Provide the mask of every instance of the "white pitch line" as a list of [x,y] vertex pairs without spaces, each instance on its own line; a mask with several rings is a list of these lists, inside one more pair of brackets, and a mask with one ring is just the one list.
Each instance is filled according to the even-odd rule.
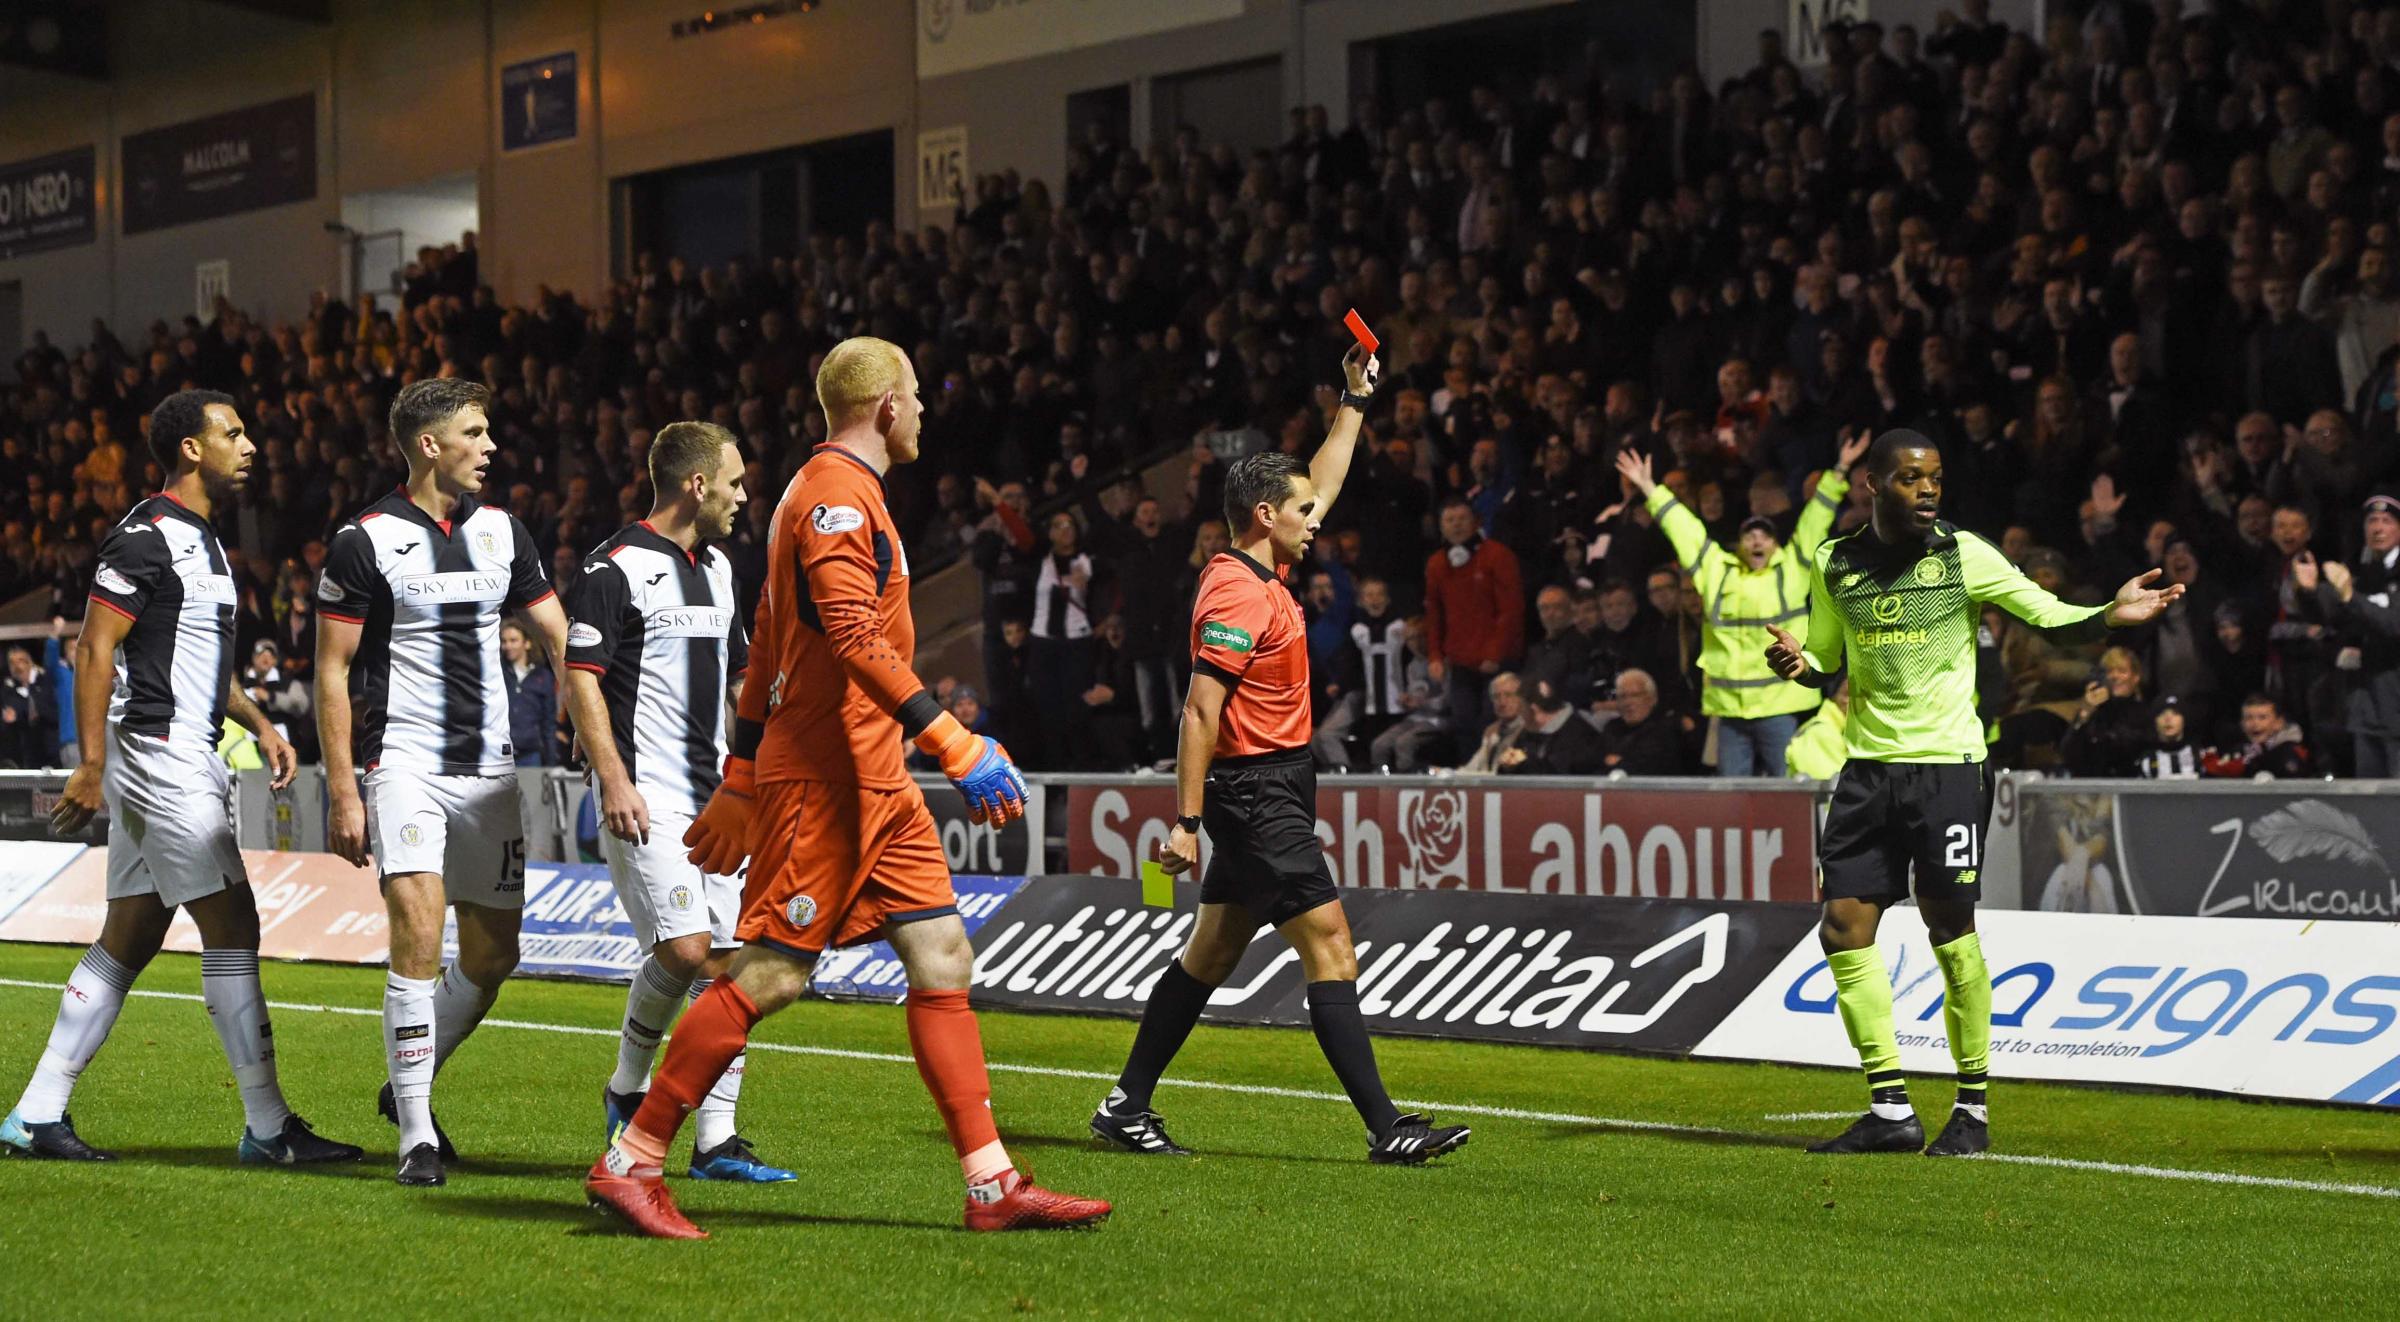
[[1833,1110],[1829,1111],[1804,1111],[1768,1114],[1761,1117],[1764,1121],[1776,1123],[1813,1121],[1852,1118],[1860,1113],[1855,1110]]
[[[2400,1199],[2400,1188],[2369,1184],[2323,1181],[2013,1153],[1984,1153],[1966,1159],[1980,1162],[2083,1171],[2151,1179]],[[1443,1113],[1621,1131],[1738,1139],[1776,1137],[1714,1127],[1485,1105],[1395,1098],[1396,1105]],[[1348,1104],[1346,1093],[1204,1080],[1167,1078],[1160,1085],[1232,1094]],[[753,1041],[748,1049],[788,1054],[914,1065],[913,1055]],[[488,1018],[482,1026],[573,1035],[616,1038],[619,1029]],[[1112,1083],[1117,1075],[1094,1071],[989,1061],[991,1071]],[[270,1009],[380,1018],[381,1009],[304,1003],[269,1002]],[[136,989],[131,996],[202,1003],[200,995]],[[0,986],[56,992],[58,984],[0,977]],[[1845,1111],[1767,1116],[1767,1120],[1838,1118],[1854,1114]]]

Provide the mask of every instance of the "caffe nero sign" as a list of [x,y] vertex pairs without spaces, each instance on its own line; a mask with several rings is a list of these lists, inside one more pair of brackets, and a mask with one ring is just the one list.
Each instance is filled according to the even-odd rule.
[[313,199],[317,192],[316,96],[310,93],[131,135],[122,140],[124,233],[130,235]]
[[96,232],[95,151],[91,146],[0,166],[0,260],[93,242]]

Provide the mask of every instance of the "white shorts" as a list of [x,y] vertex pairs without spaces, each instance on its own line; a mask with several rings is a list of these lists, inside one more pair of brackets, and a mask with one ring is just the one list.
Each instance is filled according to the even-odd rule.
[[433,873],[441,876],[448,900],[511,910],[524,907],[525,835],[517,776],[513,773],[497,776],[453,776],[380,766],[366,774],[364,792],[370,845],[381,879],[407,873]]
[[111,753],[103,773],[102,794],[112,822],[107,845],[107,899],[155,895],[167,907],[178,907],[248,882],[234,826],[234,781],[213,749],[171,744],[154,737],[111,730]]
[[707,874],[690,861],[683,837],[693,818],[673,811],[653,811],[647,843],[627,843],[602,828],[601,844],[619,899],[645,951],[659,943],[700,932],[710,933],[712,949],[730,949],[741,944],[734,933],[740,916],[744,877]]

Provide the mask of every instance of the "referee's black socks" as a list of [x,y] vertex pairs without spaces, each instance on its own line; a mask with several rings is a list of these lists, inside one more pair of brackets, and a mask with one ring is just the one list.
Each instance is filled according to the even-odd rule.
[[1131,1051],[1107,1109],[1123,1115],[1150,1109],[1155,1085],[1189,1036],[1215,988],[1191,976],[1178,958],[1172,959],[1156,983],[1144,1011]]
[[1323,1052],[1373,1137],[1381,1137],[1400,1116],[1383,1085],[1360,1008],[1356,980],[1331,980],[1308,983],[1307,994],[1312,1027]]

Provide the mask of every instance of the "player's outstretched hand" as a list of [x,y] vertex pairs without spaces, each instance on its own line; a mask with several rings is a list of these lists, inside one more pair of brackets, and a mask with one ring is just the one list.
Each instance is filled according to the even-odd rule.
[[1811,669],[1799,642],[1789,631],[1770,623],[1767,627],[1774,639],[1765,652],[1766,658],[1777,675],[1786,680],[1798,680]]
[[2162,575],[2164,570],[2154,568],[2124,583],[2118,591],[2106,614],[2106,621],[2112,628],[2145,623],[2160,617],[2168,605],[2184,596],[2185,588],[2180,584],[2171,584],[2163,588],[2151,587]]
[[102,774],[99,765],[86,762],[72,771],[51,815],[51,828],[54,834],[62,837],[80,834],[102,809]]
[[260,740],[261,751],[267,766],[271,771],[271,789],[280,791],[289,787],[297,773],[299,762],[295,748],[287,739],[270,727],[267,734]]
[[727,756],[723,781],[683,837],[691,861],[709,875],[729,876],[735,874],[749,855],[755,815],[755,765],[753,759]]
[[971,819],[998,829],[1023,816],[1029,792],[1021,773],[998,742],[972,732],[947,711],[930,723],[914,740],[917,747],[936,759],[943,771],[965,798]]

